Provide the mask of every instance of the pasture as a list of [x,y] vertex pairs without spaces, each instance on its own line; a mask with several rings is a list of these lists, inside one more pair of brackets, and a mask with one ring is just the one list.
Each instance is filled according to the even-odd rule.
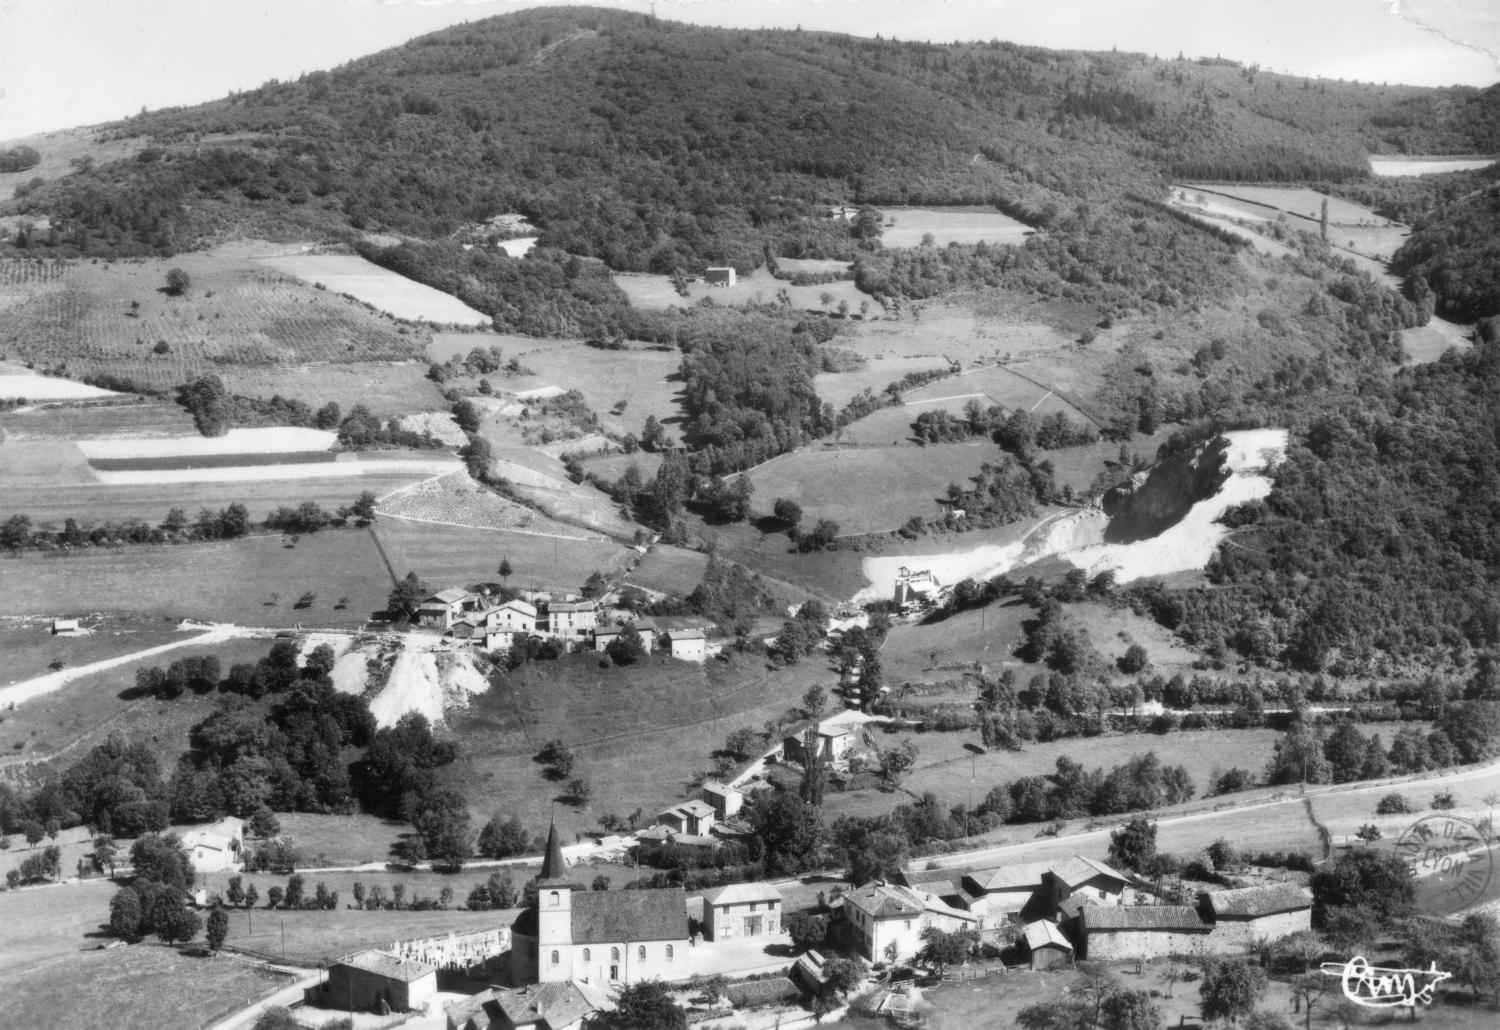
[[[43,367],[66,366],[70,375],[105,374],[121,376],[153,389],[168,390],[204,372],[294,364],[407,361],[421,356],[426,337],[375,313],[358,302],[307,286],[256,262],[255,255],[266,252],[266,244],[235,244],[210,251],[185,253],[170,259],[134,259],[101,263],[71,262],[54,281],[8,288],[23,297],[9,307],[0,334],[0,353]],[[179,266],[190,275],[191,287],[180,297],[164,291],[166,271]],[[316,395],[297,399],[322,403]]]
[[797,286],[772,276],[763,268],[738,278],[735,286],[711,286],[701,281],[688,284],[686,297],[677,292],[671,276],[645,273],[613,273],[614,281],[625,293],[633,306],[646,309],[686,308],[707,299],[717,305],[775,304],[783,293],[793,308],[832,314],[839,310],[841,303],[847,305],[847,314],[863,313],[867,318],[882,316],[882,308],[874,299],[858,290],[850,279],[811,286]]
[[1093,422],[1085,413],[1036,381],[1004,365],[995,365],[975,369],[950,378],[927,384],[903,395],[903,402],[914,418],[923,411],[944,408],[958,413],[973,398],[986,408],[996,404],[1008,411],[1024,410],[1040,418],[1060,412],[1075,422]]
[[556,341],[531,341],[531,349],[506,348],[507,357],[512,355],[533,375],[505,376],[502,384],[491,377],[496,386],[514,393],[551,386],[578,391],[608,433],[639,432],[648,415],[672,425],[683,420],[680,352],[650,349],[602,350],[579,343]]
[[853,262],[834,259],[804,259],[777,257],[776,262],[779,277],[790,278],[799,275],[848,275],[852,273]]
[[348,294],[360,301],[401,320],[439,325],[490,326],[493,319],[450,295],[409,279],[355,255],[307,254],[280,254],[260,259],[266,266],[337,294]]
[[378,522],[374,529],[398,577],[412,570],[432,588],[497,581],[496,569],[502,557],[508,558],[514,568],[509,585],[532,589],[577,590],[596,569],[607,574],[622,567],[633,552],[612,542],[552,538],[502,531],[428,525],[389,519]]
[[61,663],[59,667],[72,668],[150,648],[180,638],[181,634],[168,624],[152,622],[139,622],[107,617],[85,619],[83,624],[91,631],[77,635],[52,635],[49,619],[0,619],[0,652],[6,656],[6,665],[0,672],[0,687],[46,674],[53,663]]
[[[295,540],[279,535],[255,536],[237,540],[175,545],[137,545],[79,550],[66,554],[45,555],[30,553],[0,559],[0,576],[8,585],[0,595],[0,615],[69,615],[94,612],[175,622],[186,619],[251,625],[357,627],[384,606],[392,583],[370,531],[349,529],[306,535]],[[293,606],[307,591],[316,597],[306,609]]]
[[433,523],[477,529],[506,530],[530,535],[559,536],[575,540],[596,539],[597,535],[549,518],[526,506],[502,496],[474,482],[464,470],[410,485],[382,498],[378,510],[381,515],[423,523]]
[[912,208],[892,207],[882,209],[883,220],[881,242],[885,247],[904,248],[921,246],[928,235],[933,237],[933,245],[941,247],[953,243],[971,245],[983,242],[995,244],[1018,244],[1035,231],[1031,227],[994,209],[957,207],[949,208]]
[[705,554],[663,544],[656,544],[626,576],[626,583],[677,597],[686,597],[701,583],[708,559]]
[[334,401],[346,415],[355,405],[363,405],[378,419],[391,419],[411,412],[449,407],[439,386],[426,376],[426,366],[416,361],[285,365],[277,367],[237,366],[226,368],[220,374],[228,391],[242,396],[268,398],[277,395],[303,401],[315,408]]
[[1226,197],[1232,202],[1229,206],[1248,205],[1251,213],[1281,212],[1318,222],[1321,218],[1321,204],[1327,199],[1331,240],[1333,235],[1331,226],[1390,226],[1396,224],[1363,206],[1302,187],[1279,187],[1265,186],[1181,184],[1179,188],[1212,197],[1221,204]]
[[106,404],[68,405],[50,405],[0,414],[0,428],[3,432],[3,442],[46,440],[73,440],[92,437],[124,436],[139,437],[169,436],[178,437],[193,435],[197,432],[191,417],[184,409],[174,403],[131,398],[129,402]]
[[[821,399],[839,410],[866,388],[878,396],[889,386],[910,373],[945,370],[951,366],[939,357],[915,357],[887,357],[869,358],[857,368],[842,372],[823,372],[814,377],[814,386]],[[836,341],[831,347],[839,349]]]
[[898,317],[858,322],[838,336],[833,346],[853,351],[867,358],[932,358],[930,368],[953,363],[965,367],[1075,350],[1077,333],[1097,321],[1097,313],[1076,311],[1062,302],[1042,302],[998,291],[962,300],[931,300],[906,307]]
[[[806,528],[822,517],[838,521],[842,536],[895,530],[915,515],[929,520],[944,514],[943,498],[950,483],[965,484],[984,462],[995,460],[1000,452],[992,443],[977,441],[924,446],[870,447],[843,447],[809,446],[778,457],[746,473],[754,487],[757,509],[768,512],[775,498],[789,498],[802,506]],[[913,416],[909,409],[889,409]]]

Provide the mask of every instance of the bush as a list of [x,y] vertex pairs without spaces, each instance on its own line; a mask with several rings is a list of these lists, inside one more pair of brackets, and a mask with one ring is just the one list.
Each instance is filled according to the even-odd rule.
[[1376,807],[1375,814],[1382,815],[1400,814],[1413,812],[1415,809],[1409,799],[1397,792],[1393,792],[1381,798]]

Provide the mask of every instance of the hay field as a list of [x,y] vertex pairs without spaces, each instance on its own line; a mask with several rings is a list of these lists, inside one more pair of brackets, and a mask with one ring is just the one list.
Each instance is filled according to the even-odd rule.
[[853,262],[834,259],[804,259],[777,257],[776,262],[779,275],[787,278],[798,275],[840,275],[851,274]]
[[939,247],[954,243],[969,245],[981,242],[1018,244],[1035,231],[1031,227],[994,209],[956,207],[952,208],[909,208],[894,207],[882,209],[883,221],[881,243],[887,247],[915,247],[921,245],[927,234],[934,236],[934,245]]
[[374,529],[398,577],[414,570],[433,589],[499,580],[496,571],[502,557],[509,558],[514,570],[509,582],[512,587],[533,589],[578,590],[594,570],[607,573],[622,567],[633,552],[618,544],[600,541],[568,540],[500,531],[436,526],[388,519],[378,522]]
[[[635,307],[650,309],[693,306],[707,297],[720,306],[776,303],[779,294],[784,292],[793,307],[804,310],[834,313],[841,302],[847,302],[850,315],[859,313],[861,304],[866,304],[868,317],[881,317],[883,308],[869,296],[862,293],[848,280],[812,286],[796,286],[772,276],[763,268],[747,276],[739,276],[734,287],[712,287],[700,281],[688,285],[688,296],[684,297],[675,290],[671,276],[642,273],[614,273],[614,280]],[[825,294],[831,299],[827,304],[822,300]]]
[[1495,158],[1485,157],[1466,159],[1395,155],[1371,155],[1369,159],[1372,174],[1385,177],[1438,174],[1487,168],[1495,164]]
[[707,554],[663,544],[656,544],[627,576],[625,581],[629,584],[683,598],[691,593],[701,582],[708,560]]
[[31,374],[8,374],[0,374],[0,399],[20,399],[31,402],[66,400],[97,400],[114,398],[120,396],[116,393],[64,378]]
[[[207,371],[316,362],[406,361],[421,356],[426,338],[367,309],[364,305],[285,277],[253,260],[267,245],[242,244],[180,255],[169,260],[145,259],[100,263],[72,262],[56,281],[23,286],[25,298],[10,307],[0,331],[0,350],[14,358],[46,366],[65,364],[71,375],[110,374],[125,377],[154,389],[169,389]],[[162,290],[167,270],[180,266],[192,280],[184,296],[169,296]]]
[[[612,433],[639,432],[648,415],[675,426],[685,417],[681,405],[683,386],[680,374],[681,354],[677,351],[638,349],[615,351],[587,347],[581,343],[554,341],[530,341],[534,346],[527,350],[505,347],[507,357],[513,356],[534,375],[504,377],[503,384],[490,377],[497,387],[512,393],[552,386],[578,391],[599,419],[604,430]],[[623,403],[624,409],[618,416],[612,412]]]
[[1302,187],[1284,187],[1229,185],[1181,184],[1178,188],[1206,195],[1217,200],[1224,198],[1250,205],[1253,212],[1261,214],[1265,208],[1320,222],[1322,202],[1327,199],[1330,225],[1357,226],[1361,225],[1388,226],[1396,224],[1363,206]]
[[818,444],[783,455],[747,473],[754,487],[757,510],[768,511],[776,498],[788,498],[802,505],[805,525],[809,526],[819,518],[832,518],[840,524],[841,536],[894,530],[914,515],[935,519],[944,512],[939,500],[951,482],[965,483],[985,461],[996,459],[999,450],[988,441],[904,447],[827,448]]
[[142,437],[195,435],[196,431],[191,416],[179,406],[169,402],[134,400],[128,403],[76,405],[51,405],[0,414],[0,430],[6,443],[27,440],[72,440],[89,437],[118,436]]
[[914,409],[913,418],[922,411],[945,407],[958,412],[972,396],[986,407],[996,403],[1008,411],[1025,410],[1041,417],[1061,412],[1074,421],[1093,422],[1085,413],[1050,390],[1002,364],[973,370],[954,377],[934,382],[903,394],[903,400],[908,409]]
[[587,471],[607,480],[617,480],[623,476],[631,464],[635,465],[641,473],[643,482],[649,482],[654,476],[663,459],[661,454],[641,451],[631,454],[618,452],[590,457],[583,460],[582,465]]
[[577,540],[599,539],[598,535],[589,533],[569,524],[558,522],[475,483],[464,470],[460,470],[406,487],[382,497],[378,510],[381,515],[407,520],[479,529],[503,530],[530,535],[559,536]]
[[[350,529],[306,535],[296,541],[277,535],[198,544],[129,546],[81,550],[65,555],[47,556],[31,553],[0,559],[0,576],[8,586],[0,595],[0,615],[58,615],[94,612],[173,621],[192,619],[248,625],[357,627],[384,607],[392,582],[369,531]],[[293,604],[308,591],[316,593],[316,601],[306,609],[294,609]]]
[[901,316],[856,322],[833,343],[869,358],[932,358],[934,367],[954,363],[968,367],[1031,356],[1075,350],[1078,331],[1098,320],[1096,314],[1054,310],[1058,305],[1033,301],[998,291],[970,298],[925,301],[902,310]]
[[356,255],[285,254],[261,258],[264,265],[312,284],[319,284],[335,293],[348,294],[398,319],[442,325],[491,326],[492,319],[452,296],[404,277]]
[[363,404],[377,418],[384,420],[413,412],[448,407],[439,386],[426,377],[426,366],[416,362],[358,362],[358,363],[287,365],[272,368],[236,366],[225,369],[221,374],[227,390],[242,396],[268,398],[277,395],[302,401],[316,409],[331,401],[338,404],[346,415],[356,404]]
[[907,374],[932,370],[943,370],[949,367],[940,357],[913,357],[869,357],[862,366],[849,371],[820,373],[814,377],[814,387],[822,400],[840,409],[866,388],[879,396],[888,385],[898,381]]

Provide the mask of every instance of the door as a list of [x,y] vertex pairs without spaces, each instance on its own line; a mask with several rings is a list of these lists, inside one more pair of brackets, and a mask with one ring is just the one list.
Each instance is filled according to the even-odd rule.
[[763,916],[758,915],[744,917],[744,927],[746,936],[754,936],[761,935]]
[[609,968],[609,980],[612,982],[618,982],[619,978],[618,965],[611,965]]

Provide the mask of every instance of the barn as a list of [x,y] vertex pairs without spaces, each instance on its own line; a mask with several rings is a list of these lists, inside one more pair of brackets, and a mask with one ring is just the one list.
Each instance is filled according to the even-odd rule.
[[1041,970],[1070,964],[1073,957],[1073,946],[1063,934],[1057,924],[1049,920],[1037,920],[1025,925],[1023,934],[1030,957],[1030,969]]
[[1079,909],[1074,936],[1078,958],[1096,961],[1109,961],[1159,957],[1175,954],[1190,954],[1207,948],[1210,927],[1200,918],[1196,909],[1188,906],[1130,906],[1085,904]]
[[1306,888],[1293,884],[1274,884],[1200,894],[1198,910],[1204,921],[1212,926],[1214,951],[1248,950],[1255,938],[1277,939],[1311,928],[1311,894]]

